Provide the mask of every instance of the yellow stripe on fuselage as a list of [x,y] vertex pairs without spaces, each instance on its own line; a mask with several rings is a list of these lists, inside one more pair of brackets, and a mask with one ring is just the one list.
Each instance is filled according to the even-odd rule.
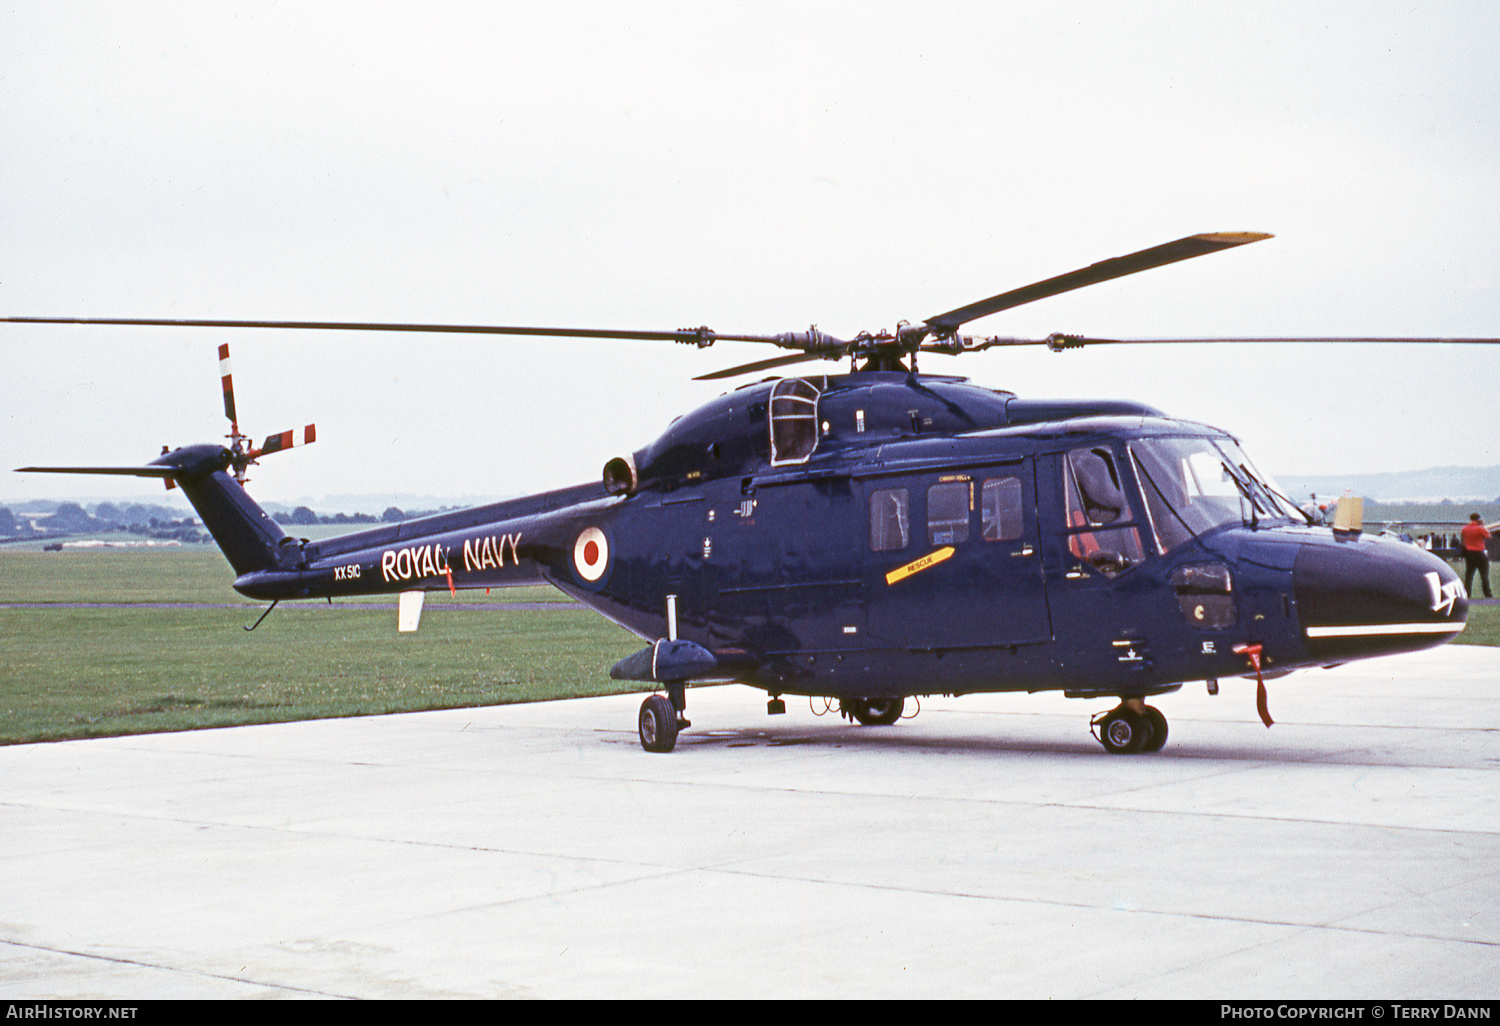
[[951,557],[955,551],[953,546],[945,546],[914,561],[891,571],[886,574],[887,585],[891,585],[944,561]]

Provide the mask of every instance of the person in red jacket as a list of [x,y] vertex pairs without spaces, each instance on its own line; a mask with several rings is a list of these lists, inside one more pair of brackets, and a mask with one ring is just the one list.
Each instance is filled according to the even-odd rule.
[[1486,546],[1491,534],[1483,524],[1478,512],[1470,514],[1470,523],[1464,526],[1461,533],[1461,547],[1465,560],[1465,591],[1472,595],[1472,584],[1475,571],[1478,571],[1486,598],[1492,598],[1488,569],[1489,561]]

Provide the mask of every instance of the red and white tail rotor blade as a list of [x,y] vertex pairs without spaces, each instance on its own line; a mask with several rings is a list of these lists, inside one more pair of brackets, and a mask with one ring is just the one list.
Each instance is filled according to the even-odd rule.
[[231,423],[233,433],[238,434],[237,419],[233,388],[232,371],[228,344],[220,344],[219,349],[219,358],[225,414]]
[[310,424],[300,430],[290,430],[269,436],[261,448],[250,451],[250,458],[254,459],[264,455],[312,443],[316,440],[315,424]]

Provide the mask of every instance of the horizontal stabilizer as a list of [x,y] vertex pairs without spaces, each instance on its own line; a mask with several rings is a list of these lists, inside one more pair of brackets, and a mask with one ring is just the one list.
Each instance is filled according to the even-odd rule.
[[167,478],[174,477],[182,472],[179,468],[160,465],[146,465],[131,467],[29,467],[17,468],[15,472],[24,473],[53,473],[110,475]]

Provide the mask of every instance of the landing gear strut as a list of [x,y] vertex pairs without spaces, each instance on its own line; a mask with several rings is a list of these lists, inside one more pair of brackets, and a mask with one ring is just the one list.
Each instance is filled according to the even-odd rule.
[[681,684],[668,684],[669,695],[654,694],[647,697],[642,703],[638,717],[638,733],[643,748],[648,752],[667,753],[673,751],[680,730],[690,727],[691,723],[682,714],[685,709],[685,686]]
[[1168,736],[1168,726],[1164,715],[1154,707],[1148,706],[1139,698],[1124,698],[1118,707],[1091,720],[1091,728],[1098,728],[1095,736],[1107,751],[1113,754],[1128,754],[1159,751],[1165,744]]

